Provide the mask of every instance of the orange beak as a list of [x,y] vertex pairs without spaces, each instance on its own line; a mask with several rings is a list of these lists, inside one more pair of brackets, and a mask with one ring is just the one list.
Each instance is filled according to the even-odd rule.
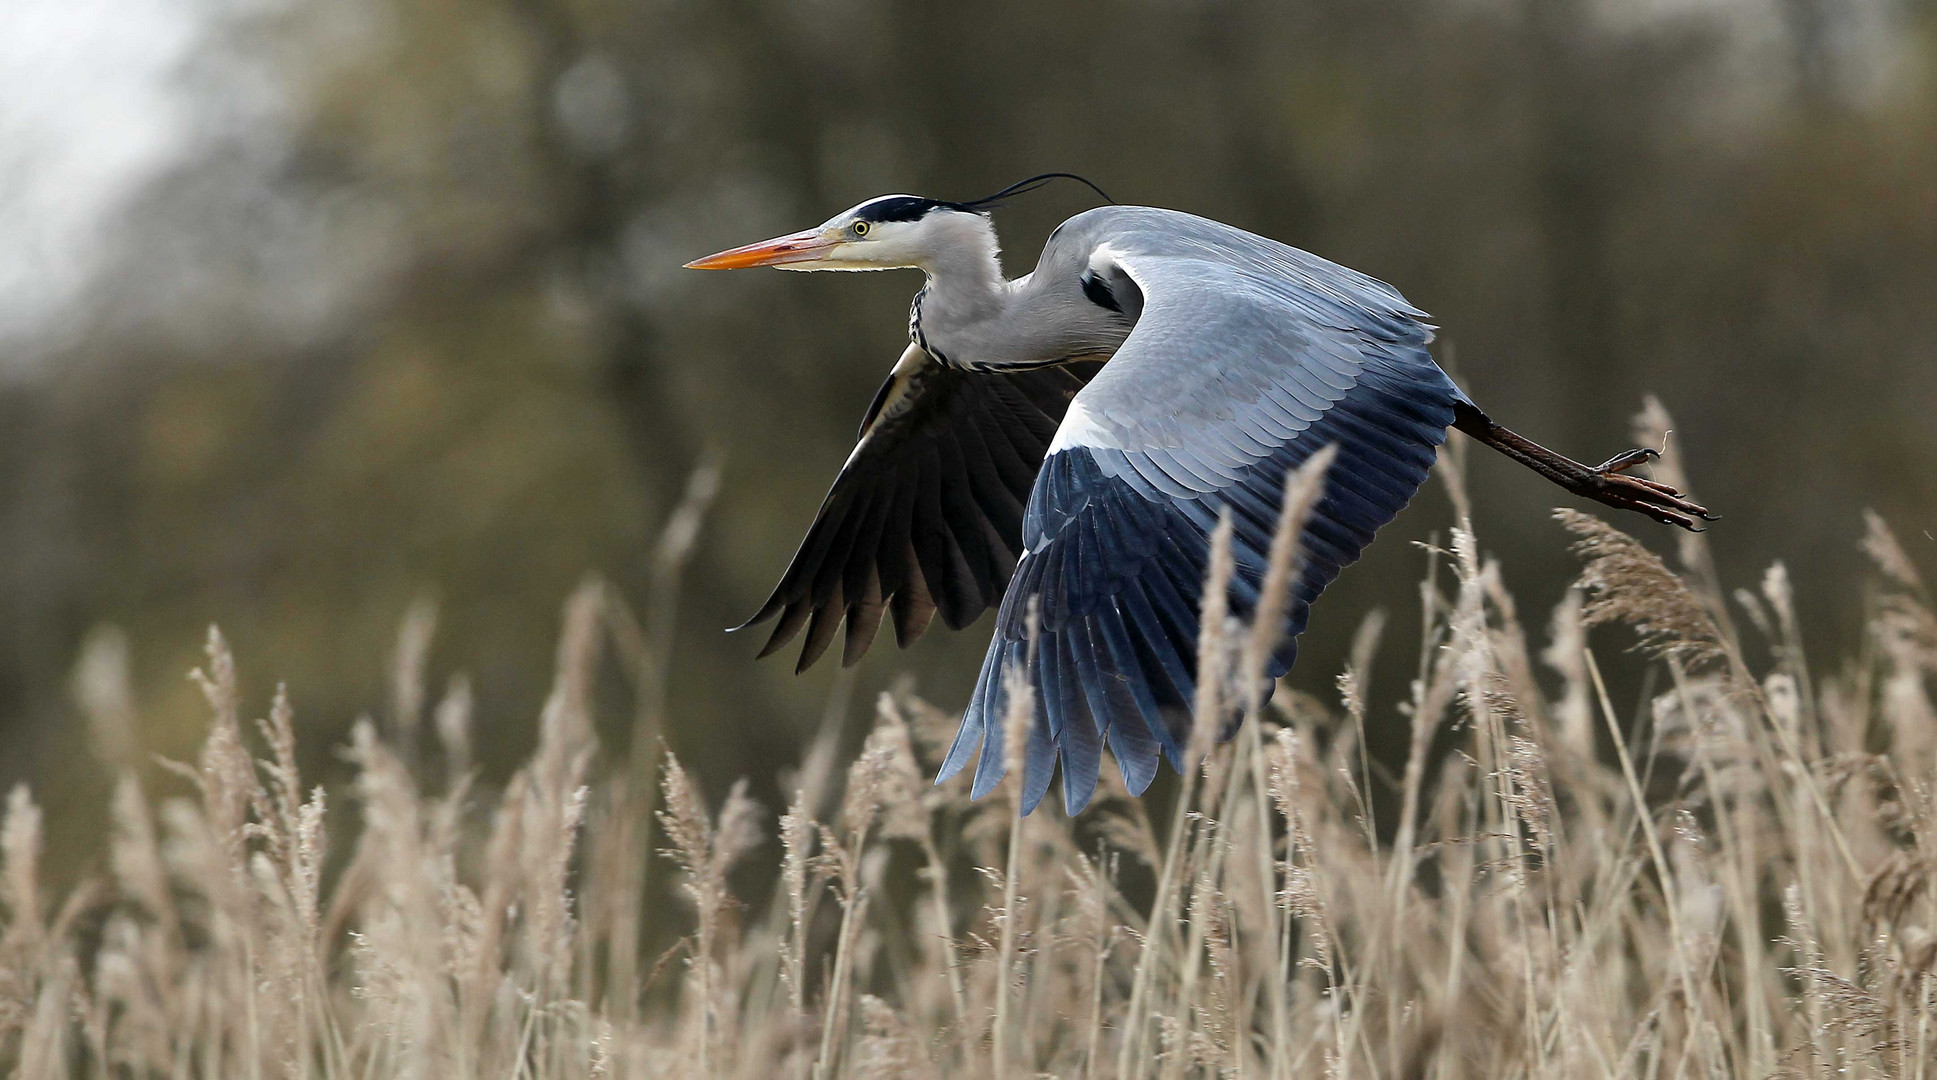
[[816,260],[837,245],[838,241],[827,239],[818,229],[799,232],[713,254],[684,264],[686,268],[709,270],[777,266]]

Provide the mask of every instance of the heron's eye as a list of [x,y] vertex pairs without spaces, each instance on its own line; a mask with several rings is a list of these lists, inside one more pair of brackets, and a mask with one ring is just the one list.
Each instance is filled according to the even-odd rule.
[[870,222],[863,220],[853,222],[850,226],[850,232],[856,237],[865,237],[868,233],[871,227]]

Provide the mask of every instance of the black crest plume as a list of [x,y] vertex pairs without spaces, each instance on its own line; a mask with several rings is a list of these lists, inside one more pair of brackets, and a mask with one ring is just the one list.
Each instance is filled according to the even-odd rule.
[[1081,176],[1065,172],[1050,172],[1036,175],[1013,184],[993,194],[974,200],[957,204],[959,208],[979,212],[994,208],[1017,196],[1029,193],[1057,179],[1073,180],[1089,188],[1107,203],[1114,205],[1115,201],[1096,184]]

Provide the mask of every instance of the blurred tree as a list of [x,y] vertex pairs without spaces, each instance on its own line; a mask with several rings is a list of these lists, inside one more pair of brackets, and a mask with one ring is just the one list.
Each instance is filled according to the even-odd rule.
[[[1927,5],[1612,5],[1591,0],[1339,0],[1057,6],[893,0],[738,0],[692,5],[632,0],[349,0],[241,16],[189,73],[210,104],[190,162],[133,204],[79,324],[40,380],[0,390],[0,599],[0,780],[63,778],[46,799],[55,829],[94,829],[106,779],[86,765],[64,688],[78,641],[101,620],[129,631],[148,751],[186,755],[204,721],[185,681],[207,622],[221,622],[254,676],[287,676],[317,762],[360,711],[382,712],[396,620],[419,594],[441,603],[434,678],[465,668],[476,680],[486,775],[528,749],[561,601],[582,571],[601,571],[638,600],[652,533],[702,447],[725,451],[726,486],[693,573],[674,684],[672,743],[707,776],[751,773],[764,786],[816,715],[833,676],[750,661],[754,643],[721,635],[764,595],[845,453],[862,406],[901,345],[908,275],[685,275],[691,255],[796,228],[884,190],[972,197],[1044,168],[1084,171],[1121,199],[1189,209],[1287,240],[1392,281],[1447,326],[1443,351],[1483,400],[1528,433],[1585,455],[1624,444],[1627,417],[1650,390],[1678,413],[1699,492],[1728,517],[1717,534],[1728,579],[1747,583],[1774,557],[1822,569],[1797,577],[1814,635],[1854,633],[1844,580],[1861,507],[1874,505],[1916,538],[1937,518],[1937,366],[1931,363],[1937,270],[1937,112],[1928,78],[1937,40]],[[1571,566],[1539,485],[1477,460],[1479,530],[1526,598],[1555,597]],[[1415,539],[1449,523],[1436,491],[1325,602],[1336,613],[1414,610]],[[966,692],[984,641],[973,633],[931,636],[906,658],[880,652],[862,671],[864,691],[906,667],[943,703]],[[1002,213],[1016,272],[1079,194],[1052,189]],[[1296,682],[1325,695],[1349,639],[1340,629],[1308,640]],[[1892,73],[1874,93],[1814,72],[1818,54]],[[1390,662],[1377,691],[1388,701],[1406,674]],[[1837,35],[1859,16],[1896,33]],[[1789,38],[1758,38],[1772,11]]]

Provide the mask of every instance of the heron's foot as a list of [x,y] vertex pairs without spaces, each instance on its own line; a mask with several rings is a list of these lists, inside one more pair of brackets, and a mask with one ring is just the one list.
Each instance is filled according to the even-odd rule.
[[1628,471],[1641,464],[1659,458],[1659,452],[1648,448],[1637,448],[1620,453],[1596,468],[1588,469],[1576,491],[1584,496],[1616,508],[1638,512],[1660,523],[1678,526],[1692,532],[1704,531],[1696,520],[1711,521],[1719,519],[1705,507],[1688,499],[1675,487],[1642,477],[1628,475]]

